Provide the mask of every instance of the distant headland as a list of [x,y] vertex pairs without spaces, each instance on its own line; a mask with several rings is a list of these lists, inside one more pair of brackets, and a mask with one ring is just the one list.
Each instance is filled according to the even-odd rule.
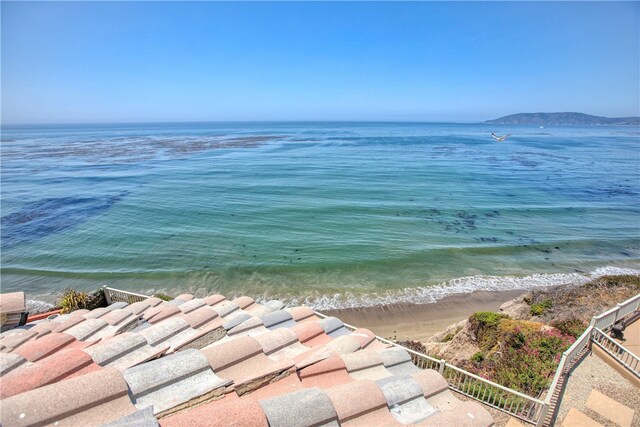
[[509,115],[499,118],[485,121],[484,123],[493,124],[520,124],[543,125],[553,126],[554,125],[633,125],[635,126],[640,125],[640,117],[634,117],[612,118],[589,115],[584,113],[568,112],[561,112],[557,113],[521,113]]

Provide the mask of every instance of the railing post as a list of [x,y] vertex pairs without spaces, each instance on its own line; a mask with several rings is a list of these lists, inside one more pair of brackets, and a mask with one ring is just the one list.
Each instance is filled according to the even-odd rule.
[[550,405],[546,400],[542,407],[539,417],[536,423],[536,427],[542,427],[544,424]]
[[438,372],[442,375],[444,376],[444,372],[446,364],[446,361],[441,359],[439,365]]
[[614,324],[619,320],[618,318],[622,305],[623,304],[619,303],[615,306],[617,307],[615,314],[616,312],[614,319]]
[[107,305],[110,305],[112,303],[109,291],[106,289],[107,287],[105,284],[102,288],[103,293],[105,297],[105,299],[107,303]]

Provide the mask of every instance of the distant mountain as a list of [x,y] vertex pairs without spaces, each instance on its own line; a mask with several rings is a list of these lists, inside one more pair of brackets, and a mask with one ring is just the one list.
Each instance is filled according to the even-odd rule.
[[497,119],[485,121],[485,123],[492,124],[520,124],[543,125],[620,125],[640,125],[640,117],[608,118],[573,112],[563,112],[559,113],[521,113],[505,116]]

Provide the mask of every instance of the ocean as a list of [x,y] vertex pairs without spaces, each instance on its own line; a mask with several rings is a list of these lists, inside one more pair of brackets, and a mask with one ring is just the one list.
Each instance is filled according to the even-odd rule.
[[[637,273],[640,268],[640,129],[636,127],[549,127],[489,125],[485,124],[304,122],[209,123],[7,126],[2,128],[1,159],[1,292],[24,290],[31,301],[54,302],[56,294],[70,287],[90,291],[104,285],[147,293],[248,295],[258,299],[279,298],[291,303],[306,303],[322,309],[363,306],[399,302],[431,302],[451,293],[522,288],[586,281],[595,276],[610,273]],[[504,142],[495,142],[490,132],[514,134]]]

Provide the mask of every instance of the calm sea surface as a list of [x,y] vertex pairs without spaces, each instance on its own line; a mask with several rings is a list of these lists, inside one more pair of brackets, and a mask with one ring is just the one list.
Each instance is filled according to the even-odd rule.
[[[311,303],[324,307],[364,305],[396,301],[429,301],[448,293],[481,289],[504,289],[585,280],[592,275],[640,268],[640,132],[637,127],[538,127],[471,124],[368,123],[193,123],[185,124],[98,125],[11,127],[2,128],[1,212],[2,292],[25,290],[31,298],[46,300],[67,287],[94,289],[105,284],[145,292],[177,292],[238,294]],[[490,132],[514,134],[504,144],[492,140]]]

